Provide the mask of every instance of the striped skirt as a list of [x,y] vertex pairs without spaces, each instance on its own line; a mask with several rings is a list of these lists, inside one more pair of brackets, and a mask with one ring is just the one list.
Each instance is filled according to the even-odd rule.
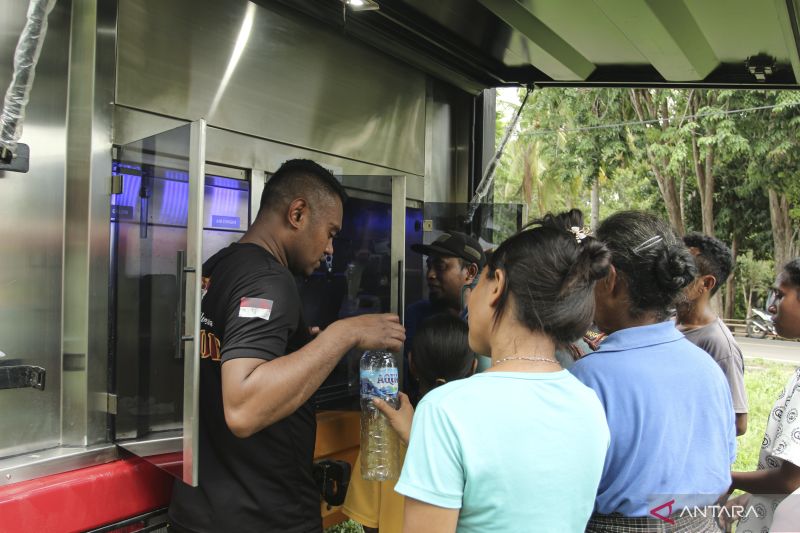
[[610,515],[603,515],[594,513],[587,525],[585,533],[719,533],[723,531],[713,517],[691,516],[680,516],[676,514],[670,517],[674,524],[655,518],[639,518]]

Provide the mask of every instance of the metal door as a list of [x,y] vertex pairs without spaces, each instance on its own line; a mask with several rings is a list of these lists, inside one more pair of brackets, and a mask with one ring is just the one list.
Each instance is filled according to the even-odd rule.
[[196,486],[198,481],[198,395],[202,242],[204,219],[205,152],[206,124],[201,120],[120,147],[115,164],[115,177],[111,200],[111,335],[110,339],[112,388],[117,400],[116,414],[111,424],[116,443],[123,448],[165,469],[186,483]]

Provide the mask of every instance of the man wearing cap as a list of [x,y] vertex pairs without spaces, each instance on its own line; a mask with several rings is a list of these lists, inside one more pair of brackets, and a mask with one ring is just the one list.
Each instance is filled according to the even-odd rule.
[[427,272],[426,276],[429,292],[429,299],[419,301],[407,307],[405,315],[406,339],[404,355],[404,372],[406,389],[413,402],[416,398],[416,384],[409,379],[407,359],[407,355],[418,325],[428,317],[437,313],[448,312],[461,317],[467,301],[462,301],[462,291],[476,280],[486,261],[485,255],[476,239],[462,232],[444,232],[430,245],[415,244],[411,246],[412,251],[427,255]]

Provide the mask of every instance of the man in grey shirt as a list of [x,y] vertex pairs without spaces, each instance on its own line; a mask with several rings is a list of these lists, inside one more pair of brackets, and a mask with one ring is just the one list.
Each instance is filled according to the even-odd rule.
[[736,420],[737,436],[746,433],[747,423],[748,403],[744,382],[744,365],[742,352],[729,330],[713,310],[710,304],[711,299],[716,292],[726,281],[733,267],[733,259],[730,249],[718,239],[695,232],[684,236],[684,242],[694,256],[698,272],[697,279],[684,290],[682,297],[677,303],[677,327],[688,339],[711,355],[721,368],[726,377],[730,387]]

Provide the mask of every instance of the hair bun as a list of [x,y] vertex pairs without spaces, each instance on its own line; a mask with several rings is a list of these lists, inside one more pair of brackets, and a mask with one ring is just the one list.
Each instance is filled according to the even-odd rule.
[[605,277],[608,273],[611,262],[611,254],[607,247],[600,241],[592,237],[587,236],[580,242],[578,256],[568,272],[561,290],[562,294],[573,289],[576,286],[583,284],[589,284]]
[[687,248],[681,245],[672,245],[670,246],[664,246],[657,252],[654,263],[655,275],[657,283],[662,287],[670,291],[677,291],[689,285],[695,278],[697,272],[693,258]]
[[568,211],[554,215],[555,214],[548,213],[540,219],[533,222],[532,224],[539,225],[546,228],[568,231],[573,227],[583,227],[583,214],[581,210],[574,208]]

